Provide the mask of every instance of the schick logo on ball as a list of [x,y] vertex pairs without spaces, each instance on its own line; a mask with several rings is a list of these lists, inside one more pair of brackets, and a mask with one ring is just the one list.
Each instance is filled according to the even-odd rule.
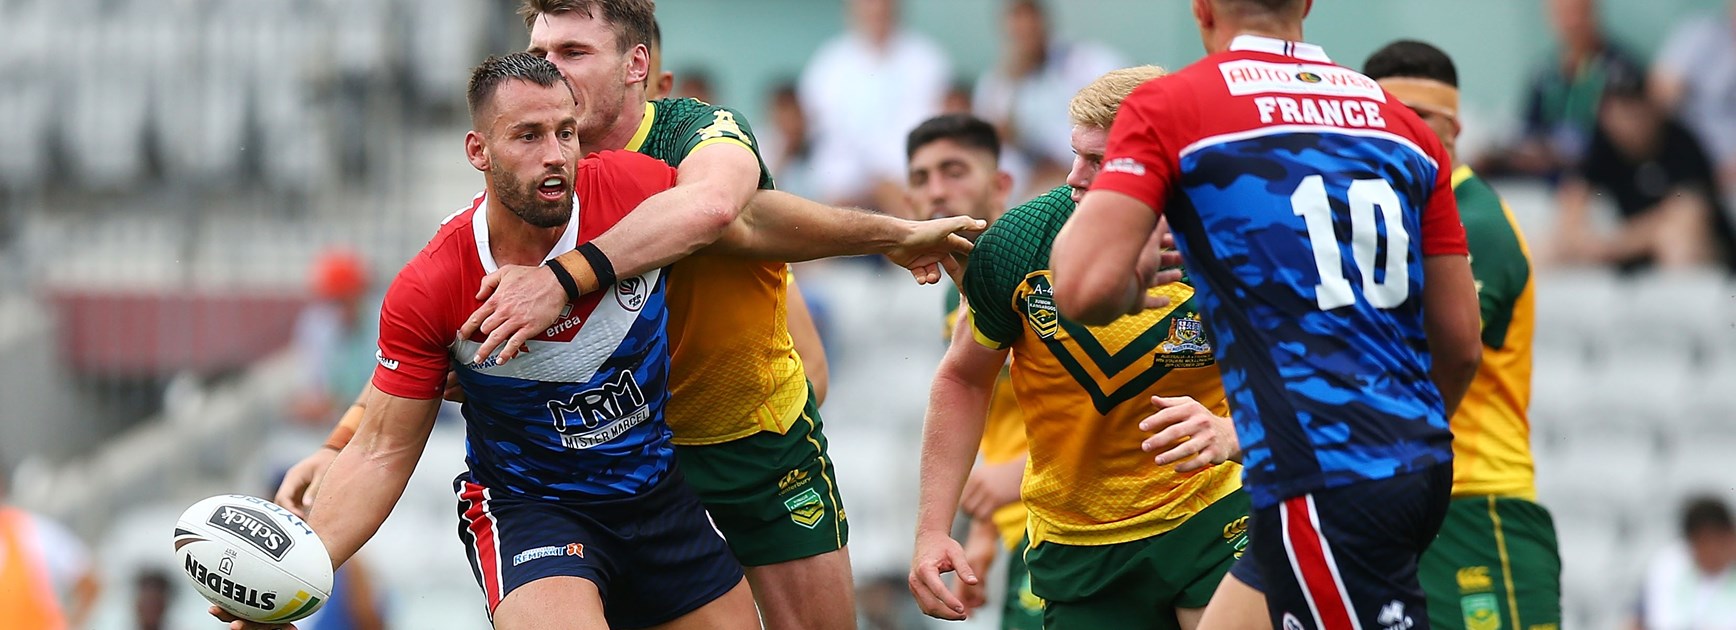
[[261,512],[250,509],[231,506],[222,506],[208,519],[208,523],[236,535],[249,544],[259,549],[280,562],[294,543],[285,530],[271,521],[270,517]]

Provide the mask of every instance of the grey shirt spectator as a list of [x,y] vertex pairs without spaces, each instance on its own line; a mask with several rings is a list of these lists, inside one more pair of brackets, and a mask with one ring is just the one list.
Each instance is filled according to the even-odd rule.
[[1654,63],[1650,87],[1654,99],[1667,108],[1675,110],[1682,121],[1695,133],[1715,162],[1726,185],[1736,184],[1736,2],[1732,2],[1729,13],[1701,17],[1680,24],[1667,40]]

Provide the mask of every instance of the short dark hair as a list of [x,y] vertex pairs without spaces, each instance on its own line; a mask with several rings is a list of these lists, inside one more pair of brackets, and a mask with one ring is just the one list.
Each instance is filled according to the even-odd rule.
[[999,135],[993,125],[972,115],[964,113],[955,113],[937,116],[924,121],[909,133],[907,140],[907,159],[913,157],[916,152],[923,147],[941,140],[950,140],[967,147],[986,151],[992,156],[999,157],[1001,145]]
[[543,58],[527,52],[516,52],[508,54],[490,57],[476,67],[473,71],[468,85],[467,100],[472,117],[490,100],[501,85],[510,80],[524,80],[546,88],[563,84],[563,79],[558,69],[550,62]]
[[628,51],[635,45],[651,46],[654,36],[660,36],[659,27],[655,18],[655,0],[522,0],[518,13],[525,21],[527,30],[533,27],[536,19],[541,15],[574,12],[590,17],[598,17],[611,26],[617,36],[618,49],[622,52]]
[[1372,79],[1379,80],[1387,78],[1414,78],[1434,80],[1455,87],[1459,86],[1458,75],[1454,61],[1442,50],[1430,44],[1414,40],[1399,40],[1386,45],[1371,55],[1364,64],[1363,73]]
[[1234,5],[1245,10],[1252,10],[1264,13],[1277,14],[1294,10],[1299,10],[1304,6],[1305,0],[1215,0],[1221,3]]
[[1719,497],[1708,495],[1689,498],[1682,512],[1682,532],[1685,537],[1692,537],[1703,532],[1714,532],[1727,533],[1736,531],[1736,519],[1733,519],[1729,506]]

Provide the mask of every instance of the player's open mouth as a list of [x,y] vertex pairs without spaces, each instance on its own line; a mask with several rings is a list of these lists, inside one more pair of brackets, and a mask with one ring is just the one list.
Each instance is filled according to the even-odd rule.
[[567,190],[567,183],[565,179],[557,176],[545,178],[537,188],[539,195],[546,200],[557,201],[561,199],[565,194]]

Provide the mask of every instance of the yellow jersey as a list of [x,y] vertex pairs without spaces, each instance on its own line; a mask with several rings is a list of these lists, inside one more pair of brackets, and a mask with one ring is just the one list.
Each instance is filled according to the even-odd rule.
[[1528,415],[1531,391],[1532,345],[1534,330],[1534,279],[1531,272],[1530,255],[1520,229],[1503,200],[1467,166],[1459,166],[1453,173],[1452,184],[1467,236],[1473,272],[1479,295],[1482,324],[1483,361],[1473,382],[1449,424],[1453,433],[1454,467],[1453,493],[1455,497],[1492,495],[1535,500],[1535,484]]
[[[786,302],[789,274],[787,264],[721,256],[693,255],[671,266],[667,291],[671,360],[667,420],[677,445],[701,445],[728,442],[764,431],[785,432],[799,416],[807,398],[807,380],[787,327]],[[640,127],[627,147],[678,167],[684,158],[703,147],[718,143],[736,143],[758,154],[758,145],[746,120],[735,112],[693,99],[666,99],[647,103]],[[762,161],[760,188],[773,187]]]
[[1048,255],[1055,235],[1076,207],[1064,185],[1006,213],[980,237],[971,257],[964,281],[973,334],[985,347],[1012,350],[1011,377],[1015,395],[1025,415],[1029,461],[1022,493],[1030,514],[1028,528],[1031,544],[1106,545],[1146,538],[1172,530],[1203,509],[1240,488],[1241,466],[1231,463],[1185,474],[1160,466],[1140,446],[1148,435],[1138,429],[1139,421],[1155,412],[1150,396],[1191,396],[1219,416],[1229,414],[1212,346],[1192,298],[1194,289],[1182,282],[1155,290],[1170,298],[1171,306],[1122,318],[1106,326],[1085,326],[1061,317],[1054,305]]

